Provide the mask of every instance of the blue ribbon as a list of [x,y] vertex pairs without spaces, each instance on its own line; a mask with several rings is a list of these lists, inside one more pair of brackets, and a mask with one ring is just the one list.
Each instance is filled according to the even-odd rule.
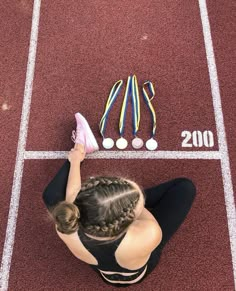
[[[152,131],[152,136],[150,137],[154,137],[156,132],[156,116],[155,111],[153,107],[151,102],[155,96],[155,92],[154,87],[152,83],[153,82],[148,81],[143,84],[143,88],[142,89],[145,102],[147,105],[152,117],[153,128]],[[152,95],[153,96],[149,97],[147,91],[145,90],[145,86],[147,86]]]
[[104,139],[104,137],[107,123],[109,114],[115,102],[123,84],[123,82],[122,80],[118,80],[113,86],[110,92],[105,108],[104,113],[101,119],[99,126],[101,135],[102,135]]

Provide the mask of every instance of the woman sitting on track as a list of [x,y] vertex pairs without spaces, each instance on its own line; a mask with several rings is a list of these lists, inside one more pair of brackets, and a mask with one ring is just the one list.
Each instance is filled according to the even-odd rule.
[[86,153],[90,153],[98,149],[97,143],[87,122],[81,114],[77,113],[75,116],[77,121],[77,129],[74,138],[75,146],[70,152],[66,162],[44,191],[43,199],[55,223],[57,233],[74,255],[81,260],[89,264],[101,277],[107,283],[117,286],[128,286],[142,281],[155,267],[159,260],[162,249],[184,220],[190,209],[195,196],[195,187],[189,179],[183,178],[178,178],[143,191],[136,183],[128,179],[117,177],[93,177],[81,184],[80,171],[80,164],[84,159]]

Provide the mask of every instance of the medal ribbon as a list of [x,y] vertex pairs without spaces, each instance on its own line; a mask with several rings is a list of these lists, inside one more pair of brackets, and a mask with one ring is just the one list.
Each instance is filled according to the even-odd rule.
[[140,98],[139,94],[137,78],[135,74],[132,78],[132,97],[133,119],[133,134],[135,137],[139,129],[140,117]]
[[99,126],[100,132],[104,139],[104,137],[106,128],[108,117],[109,114],[115,102],[123,84],[123,82],[122,80],[118,80],[113,86],[111,90],[108,98],[107,101],[105,108],[104,113],[101,119]]
[[133,134],[135,137],[137,133],[139,128],[140,118],[140,98],[139,94],[137,78],[136,75],[134,75],[128,77],[125,93],[120,116],[119,127],[120,136],[122,137],[124,133],[126,116],[128,103],[129,98],[131,95],[132,105],[133,125]]
[[131,90],[130,90],[131,85],[131,81],[132,81],[131,77],[129,76],[127,80],[126,88],[125,91],[125,95],[123,101],[120,115],[119,126],[119,132],[121,137],[123,136],[125,127],[125,123],[127,110],[128,98],[130,94]]
[[[143,84],[143,88],[142,89],[145,102],[147,105],[151,114],[152,118],[153,127],[152,132],[152,137],[154,137],[156,132],[156,116],[155,111],[153,107],[151,102],[155,96],[155,92],[154,87],[152,83],[153,82],[148,81]],[[149,99],[149,97],[147,91],[145,90],[145,86],[147,86],[152,95]]]

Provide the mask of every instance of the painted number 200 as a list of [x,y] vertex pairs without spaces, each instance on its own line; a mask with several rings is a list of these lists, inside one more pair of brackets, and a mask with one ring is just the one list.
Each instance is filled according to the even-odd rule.
[[184,131],[181,133],[181,137],[185,138],[184,139],[182,142],[182,147],[203,147],[201,146],[209,147],[213,147],[214,145],[214,141],[213,134],[211,131],[207,130],[203,132],[202,132],[198,130],[196,131],[191,132],[189,131]]

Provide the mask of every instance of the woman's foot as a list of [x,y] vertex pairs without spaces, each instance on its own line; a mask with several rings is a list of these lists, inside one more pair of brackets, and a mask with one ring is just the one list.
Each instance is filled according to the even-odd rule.
[[83,144],[85,147],[86,153],[91,153],[98,150],[100,148],[99,147],[90,127],[86,119],[78,112],[75,115],[77,125],[76,130],[72,131],[72,141],[77,144]]

